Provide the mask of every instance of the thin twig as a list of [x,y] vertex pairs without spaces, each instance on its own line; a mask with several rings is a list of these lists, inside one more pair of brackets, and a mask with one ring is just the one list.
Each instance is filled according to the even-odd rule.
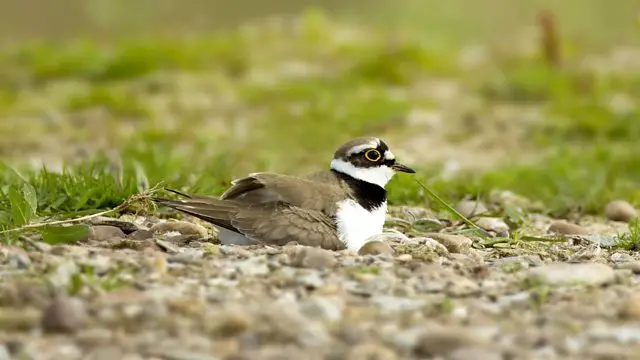
[[113,208],[100,212],[76,218],[63,220],[50,221],[28,224],[18,227],[2,231],[0,231],[0,235],[10,233],[22,231],[24,230],[38,228],[47,226],[67,224],[84,221],[118,211],[136,202],[149,197],[153,193],[159,191],[159,185],[157,185],[152,188],[142,193],[133,195],[127,199],[126,199],[119,205]]

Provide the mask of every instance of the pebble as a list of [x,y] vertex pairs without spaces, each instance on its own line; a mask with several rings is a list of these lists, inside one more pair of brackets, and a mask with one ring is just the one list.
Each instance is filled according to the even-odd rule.
[[47,332],[72,333],[77,331],[85,325],[88,315],[84,304],[80,299],[63,295],[55,295],[48,307],[43,312],[41,322],[43,329]]
[[11,268],[16,269],[25,270],[30,268],[32,262],[27,252],[21,248],[15,247],[2,247],[0,250],[7,258]]
[[499,352],[478,347],[463,347],[455,350],[451,352],[447,358],[449,360],[467,360],[471,359],[494,360],[502,360],[504,359],[503,355]]
[[455,208],[459,213],[468,218],[470,218],[479,214],[486,213],[488,210],[485,205],[481,202],[476,201],[472,200],[462,200],[457,204]]
[[326,322],[336,322],[341,320],[343,315],[344,301],[338,297],[330,297],[314,296],[302,302],[300,309],[303,314],[309,317],[317,319]]
[[132,222],[126,220],[115,218],[103,216],[99,216],[90,219],[89,221],[91,225],[96,226],[106,226],[117,227],[125,233],[131,233],[139,229],[139,226]]
[[296,276],[296,283],[303,286],[307,289],[318,289],[324,285],[324,281],[320,275],[317,271],[313,271],[306,274]]
[[80,269],[76,262],[69,260],[70,261],[65,261],[59,264],[55,269],[48,277],[49,282],[54,286],[59,288],[63,288],[69,286],[72,280],[72,277],[80,271]]
[[440,256],[444,256],[450,253],[449,252],[448,249],[441,243],[434,239],[430,237],[417,237],[412,239],[418,244],[422,244],[422,246],[413,246],[411,247],[414,252],[419,252],[421,247],[430,250],[436,254]]
[[11,332],[12,331],[26,331],[30,330],[38,325],[40,317],[40,312],[33,308],[29,307],[30,308],[20,308],[19,310],[10,308],[0,308],[0,329]]
[[123,355],[123,351],[120,347],[113,345],[108,346],[101,346],[94,349],[86,355],[84,359],[89,360],[105,360],[122,359]]
[[156,245],[160,248],[168,253],[172,254],[176,254],[180,253],[180,248],[171,243],[171,242],[159,239],[154,239]]
[[237,270],[244,276],[259,276],[268,274],[270,271],[265,257],[253,257],[246,260],[239,262],[236,266]]
[[201,225],[185,221],[164,221],[153,226],[148,230],[152,233],[162,233],[177,232],[183,235],[195,235],[201,238],[206,238],[208,235],[207,229],[202,226]]
[[481,217],[476,221],[476,225],[485,230],[494,232],[500,236],[508,236],[509,230],[509,226],[505,223],[503,219],[494,217]]
[[168,256],[167,259],[168,262],[173,262],[185,264],[197,264],[202,260],[204,255],[204,251],[199,249],[185,248],[182,252]]
[[2,345],[0,345],[0,360],[12,360],[12,357],[9,350],[8,350],[6,346]]
[[384,295],[378,295],[371,298],[370,301],[383,311],[383,313],[390,313],[406,311],[417,311],[425,305],[425,300],[406,298],[408,297],[403,297]]
[[393,254],[394,250],[387,244],[383,242],[379,241],[369,241],[362,246],[358,251],[358,255],[370,255],[389,254]]
[[473,242],[472,240],[462,235],[447,234],[439,233],[430,233],[425,235],[437,241],[444,246],[451,253],[466,253],[470,248]]
[[563,235],[586,235],[590,233],[587,230],[579,225],[567,222],[568,221],[555,221],[549,226],[548,231],[550,233],[555,233]]
[[108,225],[96,225],[91,227],[87,240],[91,241],[95,241],[99,242],[106,241],[112,238],[125,238],[126,236],[124,232],[119,227]]
[[380,344],[372,342],[369,342],[360,344],[351,347],[347,354],[346,359],[355,360],[394,360],[399,358],[394,351]]
[[553,263],[530,269],[528,274],[530,279],[539,281],[553,285],[587,285],[596,286],[610,283],[614,281],[616,277],[615,271],[607,265],[599,263]]
[[637,211],[634,206],[627,202],[622,200],[615,200],[608,203],[605,208],[605,214],[608,219],[613,221],[617,221],[628,222],[637,217]]
[[259,326],[254,326],[253,330],[257,331],[262,335],[279,342],[289,343],[294,342],[303,347],[308,347],[325,346],[331,341],[331,337],[327,329],[322,322],[312,320],[306,317],[301,311],[299,304],[293,299],[280,299],[269,306],[264,306],[260,311],[262,320],[259,322]]
[[447,356],[456,351],[464,348],[481,346],[485,343],[475,334],[463,328],[450,326],[429,326],[426,330],[420,337],[416,346],[415,351],[419,356],[426,356],[430,357]]
[[320,269],[334,266],[337,262],[337,261],[333,252],[320,248],[304,246],[296,246],[289,249],[289,255],[292,266],[306,268],[313,268]]
[[238,310],[231,310],[223,311],[213,315],[205,322],[207,331],[212,336],[218,338],[230,338],[239,336],[249,330],[253,324],[252,318],[247,314]]
[[634,293],[630,294],[621,307],[620,312],[621,317],[625,318],[636,319],[640,319],[640,295],[639,291]]
[[133,232],[128,235],[128,238],[134,240],[145,240],[152,239],[153,237],[153,232],[149,230],[141,229]]
[[397,261],[402,262],[408,262],[412,260],[413,258],[411,254],[401,254],[396,257],[396,259]]
[[217,356],[204,352],[193,351],[189,349],[184,349],[172,347],[164,347],[160,346],[151,350],[148,354],[162,359],[171,360],[220,360]]
[[107,345],[113,342],[113,335],[112,331],[106,328],[90,328],[77,333],[75,339],[80,346],[84,346],[91,347]]
[[632,262],[634,261],[634,257],[628,254],[619,252],[615,252],[617,253],[613,253],[610,257],[610,260],[615,263],[619,263]]

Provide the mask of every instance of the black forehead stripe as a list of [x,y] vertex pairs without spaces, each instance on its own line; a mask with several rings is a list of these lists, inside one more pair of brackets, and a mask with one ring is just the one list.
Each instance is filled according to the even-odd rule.
[[380,142],[377,149],[382,153],[386,152],[386,151],[390,149],[388,148],[387,144],[382,141],[380,141]]

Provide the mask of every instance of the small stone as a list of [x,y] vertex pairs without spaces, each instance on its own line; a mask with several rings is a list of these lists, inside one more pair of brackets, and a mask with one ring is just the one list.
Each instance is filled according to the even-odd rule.
[[341,320],[344,306],[343,300],[338,297],[328,297],[314,296],[303,302],[300,308],[303,314],[309,317],[321,320],[324,322],[336,322]]
[[459,213],[468,218],[481,214],[486,213],[488,210],[485,205],[481,202],[476,201],[472,200],[462,200],[457,204],[455,208]]
[[118,227],[107,225],[97,225],[91,227],[88,237],[88,241],[94,241],[101,242],[106,241],[112,238],[125,238],[126,236],[124,232]]
[[260,276],[268,274],[270,271],[265,257],[252,257],[244,261],[239,262],[236,266],[237,270],[244,276]]
[[226,338],[239,336],[240,335],[251,328],[252,322],[251,318],[246,313],[238,311],[233,310],[221,312],[215,315],[210,320],[206,322],[208,331],[209,334],[215,337],[224,337]]
[[32,262],[27,252],[21,248],[15,247],[2,247],[0,250],[7,258],[10,267],[14,269],[19,269],[24,270],[30,268]]
[[77,331],[85,325],[87,318],[87,312],[84,304],[80,299],[63,295],[56,295],[48,307],[43,312],[41,321],[43,329],[47,332],[72,333]]
[[411,254],[402,254],[398,256],[397,255],[396,260],[397,260],[401,262],[408,262],[412,260],[413,258]]
[[503,355],[499,352],[492,350],[485,349],[477,347],[466,347],[457,349],[450,353],[447,359],[450,360],[466,360],[471,359],[494,360],[502,360],[504,359]]
[[295,246],[289,254],[291,265],[297,267],[323,269],[321,268],[332,267],[337,263],[333,252],[320,248],[304,246]]
[[563,235],[586,235],[590,233],[584,228],[576,224],[570,223],[566,221],[555,221],[549,226],[548,231],[550,233],[555,233]]
[[624,318],[635,319],[640,319],[640,293],[636,292],[631,294],[625,301],[622,306],[620,310],[620,316]]
[[608,219],[613,221],[617,221],[628,222],[637,217],[637,211],[634,206],[627,202],[622,200],[615,200],[608,203],[605,208],[605,214]]
[[0,360],[12,360],[12,357],[10,352],[6,345],[0,345]]
[[365,343],[356,345],[349,350],[347,354],[346,359],[355,360],[394,360],[399,358],[394,352],[394,351],[382,345],[372,342],[368,342],[370,343]]
[[188,348],[181,348],[173,346],[169,347],[161,344],[159,346],[152,348],[152,350],[148,353],[153,356],[152,359],[159,359],[182,360],[220,360],[217,356],[204,352],[195,351]]
[[112,331],[106,328],[93,328],[89,329],[86,329],[76,334],[75,339],[78,344],[82,346],[92,347],[101,346],[107,345],[113,343],[114,333],[113,335]]
[[615,271],[607,265],[599,263],[553,263],[537,267],[529,270],[529,279],[542,282],[553,285],[586,285],[597,286],[607,284],[613,282],[616,277]]
[[394,250],[387,244],[383,242],[379,241],[369,241],[362,246],[358,251],[358,255],[370,255],[389,254],[393,254]]
[[153,238],[153,234],[154,233],[149,230],[140,229],[133,232],[127,236],[129,239],[136,240],[146,240],[151,239]]
[[91,225],[96,226],[107,226],[116,227],[120,229],[125,233],[131,233],[139,229],[138,225],[132,222],[126,220],[114,218],[103,216],[99,216],[90,219],[89,221]]
[[148,230],[153,233],[162,233],[177,232],[183,235],[193,235],[197,236],[201,238],[206,238],[208,235],[207,229],[202,226],[201,225],[184,221],[165,221],[167,222],[162,222],[155,225]]
[[87,355],[84,359],[91,360],[103,360],[122,359],[123,355],[123,350],[119,346],[112,345],[108,346],[101,346],[94,349],[90,352]]
[[187,248],[179,253],[171,255],[167,258],[168,262],[176,263],[189,264],[197,264],[202,260],[204,255],[204,251],[197,249]]
[[37,326],[41,315],[37,309],[29,307],[30,308],[17,308],[13,309],[9,308],[0,308],[0,330],[12,332],[13,331],[28,331]]
[[470,248],[473,242],[472,240],[464,236],[460,235],[449,234],[439,233],[430,233],[425,235],[437,241],[441,244],[445,246],[450,253],[466,253]]
[[306,274],[297,276],[296,279],[296,283],[302,286],[307,289],[318,289],[324,285],[324,281],[317,270]]
[[159,239],[155,239],[155,244],[161,249],[171,254],[178,254],[180,251],[179,247],[178,247],[174,245],[170,242]]
[[614,253],[610,256],[610,260],[615,263],[622,263],[635,261],[634,260],[633,256],[630,255],[625,253],[617,252],[615,253]]
[[425,306],[425,301],[418,299],[412,299],[407,297],[403,297],[383,295],[379,295],[371,298],[371,303],[375,304],[384,313],[390,313],[408,311],[416,311]]
[[476,225],[485,230],[494,232],[501,236],[508,236],[509,230],[509,226],[505,223],[503,219],[499,218],[491,217],[481,217],[476,221]]
[[419,339],[415,351],[419,356],[436,357],[449,355],[458,350],[469,347],[475,347],[483,345],[484,341],[479,337],[471,332],[462,328],[457,327],[429,326]]
[[78,265],[75,261],[70,260],[66,260],[59,264],[51,273],[48,277],[48,281],[53,285],[60,288],[69,286],[73,280],[73,276],[78,273],[80,269]]

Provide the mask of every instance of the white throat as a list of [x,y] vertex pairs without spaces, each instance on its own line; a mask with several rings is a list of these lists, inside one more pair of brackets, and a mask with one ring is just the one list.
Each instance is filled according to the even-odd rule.
[[354,178],[370,183],[375,184],[383,188],[384,188],[394,175],[394,170],[387,166],[374,167],[368,168],[358,168],[349,162],[339,159],[333,159],[331,162],[331,169],[335,170],[348,175]]

